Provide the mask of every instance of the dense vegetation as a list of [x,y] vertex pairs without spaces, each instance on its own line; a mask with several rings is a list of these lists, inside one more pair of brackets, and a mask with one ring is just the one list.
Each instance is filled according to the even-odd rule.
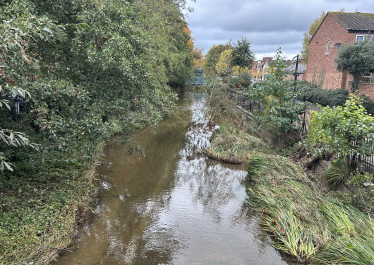
[[[155,126],[163,117],[171,112],[177,97],[174,89],[183,85],[190,74],[193,64],[192,48],[189,44],[190,38],[182,12],[186,4],[184,0],[140,1],[111,0],[107,1],[77,0],[46,0],[42,1],[14,0],[0,1],[0,65],[4,66],[0,80],[1,107],[0,111],[0,128],[3,141],[0,141],[0,157],[5,164],[5,170],[0,172],[0,264],[24,264],[33,261],[37,264],[53,258],[58,250],[66,247],[74,233],[74,224],[88,206],[88,196],[93,188],[86,178],[82,177],[101,153],[103,142],[118,134],[130,151],[140,151],[139,147],[129,139],[133,131],[146,126]],[[21,107],[18,115],[13,105],[16,94]]]
[[275,57],[276,63],[271,66],[269,70],[269,78],[264,82],[246,87],[243,92],[246,98],[250,100],[260,102],[261,106],[254,112],[257,130],[264,129],[269,130],[278,135],[280,135],[291,132],[298,128],[294,122],[299,120],[298,115],[302,111],[304,106],[299,102],[295,101],[296,97],[296,94],[294,90],[293,82],[289,80],[284,81],[286,75],[284,71],[286,67],[281,49],[279,49]]
[[[205,152],[209,157],[229,163],[242,163],[248,165],[247,188],[249,208],[256,210],[260,215],[262,228],[270,233],[273,239],[270,244],[300,262],[318,264],[372,264],[374,257],[374,247],[372,240],[374,233],[374,201],[373,196],[374,186],[364,186],[364,182],[373,182],[373,176],[364,172],[363,167],[357,159],[353,161],[348,154],[371,156],[373,152],[371,140],[373,136],[372,117],[368,115],[363,105],[372,102],[366,97],[348,96],[348,92],[341,90],[323,90],[316,85],[298,81],[298,95],[289,81],[284,81],[281,53],[279,53],[277,65],[271,71],[269,81],[252,84],[240,76],[228,80],[229,89],[223,85],[208,84],[210,117],[222,127],[213,135],[211,144]],[[298,120],[298,115],[303,109],[304,103],[293,102],[297,95],[300,99],[331,106],[312,113],[308,136],[302,140],[299,136],[299,124],[291,122]],[[288,149],[279,149],[273,144],[277,142],[276,134],[280,134],[284,142],[289,142],[290,136],[296,136],[300,143]],[[235,106],[239,97],[251,100],[257,110],[253,111],[251,115]],[[311,170],[321,158],[329,159],[330,168],[322,174],[317,174]],[[352,190],[345,193],[336,190],[345,186]],[[291,153],[293,157],[285,157]]]
[[248,179],[251,184],[248,189],[249,201],[250,205],[256,208],[261,215],[262,224],[265,230],[273,234],[276,241],[272,245],[276,248],[289,254],[301,262],[312,262],[316,264],[371,264],[374,257],[374,246],[372,240],[374,233],[374,224],[368,213],[361,212],[355,205],[354,196],[337,192],[324,193],[305,173],[302,169],[287,158],[279,156],[258,154],[250,159],[248,170]]
[[218,74],[222,77],[226,77],[230,75],[238,75],[244,72],[248,73],[254,59],[254,53],[251,49],[251,41],[244,37],[240,37],[235,43],[230,40],[228,43],[224,44],[214,45],[207,53],[204,59],[203,66],[204,71],[209,74]]
[[[343,106],[349,98],[349,91],[344,89],[335,89],[331,90],[323,89],[315,84],[309,83],[305,81],[299,81],[297,84],[297,92],[298,92],[297,96],[299,100],[319,104],[323,106],[327,106],[331,107],[338,106]],[[369,114],[374,115],[374,103],[372,99],[364,95],[360,95],[361,103],[366,110]]]

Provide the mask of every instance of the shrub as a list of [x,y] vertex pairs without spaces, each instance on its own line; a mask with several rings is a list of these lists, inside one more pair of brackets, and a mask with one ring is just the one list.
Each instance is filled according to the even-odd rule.
[[242,89],[248,87],[251,83],[251,75],[247,73],[243,73],[238,76],[233,77],[229,78],[228,83],[229,85],[234,87],[237,89]]
[[306,141],[307,147],[311,149],[316,153],[326,150],[331,152],[335,151],[340,156],[345,157],[353,153],[359,155],[369,156],[373,154],[372,146],[372,142],[374,139],[374,130],[373,126],[374,118],[367,114],[363,106],[359,104],[359,100],[357,96],[351,96],[350,100],[345,103],[344,107],[338,106],[332,108],[328,107],[323,108],[320,112],[313,111],[311,114],[311,119],[308,137]]
[[366,110],[368,114],[374,115],[374,101],[372,99],[365,95],[360,95],[360,98],[363,106]]
[[296,97],[294,90],[293,82],[289,80],[283,81],[286,75],[284,71],[286,67],[283,55],[280,49],[279,49],[276,56],[275,55],[276,61],[269,69],[270,75],[268,79],[260,84],[252,85],[242,93],[249,99],[258,101],[262,103],[260,108],[254,112],[257,129],[267,129],[278,135],[283,135],[291,131],[298,129],[298,127],[293,123],[298,120],[298,114],[303,110],[304,106],[300,102],[294,101]]
[[348,91],[343,89],[329,90],[323,89],[314,84],[311,84],[305,81],[301,81],[297,83],[298,97],[299,100],[307,101],[313,103],[317,103],[323,106],[331,106],[329,107],[337,106],[343,106],[347,99],[348,99],[349,93]]

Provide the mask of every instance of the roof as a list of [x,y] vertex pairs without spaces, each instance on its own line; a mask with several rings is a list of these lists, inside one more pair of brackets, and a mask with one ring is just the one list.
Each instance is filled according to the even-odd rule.
[[[289,65],[285,68],[285,72],[289,73],[293,73],[295,70],[295,64],[291,64]],[[305,64],[301,63],[299,63],[298,66],[298,73],[303,73],[305,72],[307,68]]]
[[374,13],[365,13],[357,12],[353,13],[343,12],[328,12],[328,14],[332,15],[340,24],[348,30],[367,31],[374,31]]
[[356,12],[352,13],[346,12],[331,12],[329,11],[324,18],[315,32],[311,38],[309,42],[311,42],[314,37],[326,18],[329,14],[333,17],[334,17],[336,21],[348,30],[361,31],[369,31],[374,32],[374,13],[366,13]]

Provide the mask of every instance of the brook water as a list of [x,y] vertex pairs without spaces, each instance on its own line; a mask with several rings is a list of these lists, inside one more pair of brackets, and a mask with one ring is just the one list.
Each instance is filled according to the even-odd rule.
[[154,135],[149,129],[139,132],[132,138],[144,148],[145,156],[129,155],[121,145],[111,144],[106,148],[105,165],[99,167],[98,172],[102,189],[100,195],[102,199],[95,211],[96,217],[85,225],[73,246],[74,252],[61,257],[56,264],[60,265],[67,264],[96,265],[137,264],[151,265],[156,264],[236,264],[276,265],[288,264],[276,250],[266,243],[271,239],[260,230],[258,217],[246,207],[245,179],[246,173],[242,167],[225,164],[211,160],[198,154],[199,150],[204,149],[209,143],[211,132],[203,124],[207,122],[205,111],[206,94],[198,93],[190,93],[179,105],[179,113],[189,117],[194,125],[187,130],[180,118],[171,117],[161,122]]

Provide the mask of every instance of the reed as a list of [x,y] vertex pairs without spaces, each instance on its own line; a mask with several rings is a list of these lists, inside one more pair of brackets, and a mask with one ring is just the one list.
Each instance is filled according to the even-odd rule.
[[[351,205],[342,203],[341,197],[335,197],[334,193],[324,194],[319,189],[308,177],[303,170],[285,157],[274,155],[256,154],[249,160],[248,177],[251,183],[247,190],[249,196],[248,203],[260,213],[263,229],[274,235],[274,240],[271,244],[276,248],[294,257],[300,262],[313,262],[317,264],[373,264],[374,258],[373,244],[374,232],[374,224],[370,217]],[[365,259],[371,260],[365,263]]]

